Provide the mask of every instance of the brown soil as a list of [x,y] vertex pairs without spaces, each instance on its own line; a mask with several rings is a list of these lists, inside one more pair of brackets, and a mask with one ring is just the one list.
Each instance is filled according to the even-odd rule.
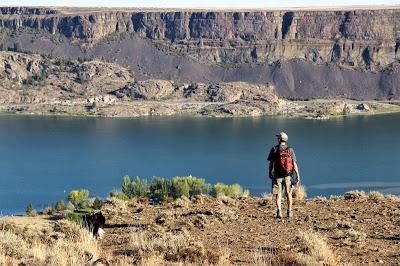
[[286,249],[290,250],[296,243],[296,236],[300,231],[314,230],[326,238],[329,245],[340,259],[341,263],[350,263],[354,265],[376,264],[391,265],[398,265],[400,261],[400,208],[400,202],[387,200],[376,202],[369,200],[358,200],[354,201],[341,199],[319,200],[315,199],[295,203],[294,212],[294,218],[280,220],[274,219],[275,209],[270,200],[253,197],[244,199],[223,201],[207,198],[190,203],[189,207],[174,207],[170,204],[165,206],[147,206],[132,204],[124,212],[117,215],[107,215],[107,204],[103,209],[107,218],[107,225],[105,237],[101,241],[102,247],[117,256],[131,255],[129,235],[132,231],[178,232],[186,229],[193,238],[204,243],[205,248],[217,249],[223,246],[228,246],[230,253],[229,263],[243,265],[254,264],[254,257],[257,252],[264,252],[267,256]]

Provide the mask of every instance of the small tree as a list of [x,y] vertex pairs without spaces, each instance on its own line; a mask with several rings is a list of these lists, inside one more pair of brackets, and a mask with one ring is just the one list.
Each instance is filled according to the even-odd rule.
[[56,212],[60,212],[65,210],[66,208],[65,204],[63,200],[60,200],[56,202],[55,207],[56,208],[54,208]]
[[139,176],[136,176],[134,180],[131,185],[132,185],[133,191],[133,195],[136,197],[143,197],[148,195],[148,185],[146,180],[142,180]]
[[159,203],[164,201],[169,195],[168,191],[169,187],[169,181],[163,178],[159,177],[153,177],[153,178],[150,183],[149,189],[150,191],[150,195],[152,198],[154,200]]
[[31,216],[36,216],[37,212],[33,207],[32,203],[29,203],[26,209],[26,215]]
[[123,179],[122,188],[122,192],[127,196],[130,198],[133,196],[132,187],[132,182],[129,176],[127,175],[125,175]]
[[68,200],[76,207],[82,207],[84,203],[88,200],[89,195],[89,191],[84,189],[80,190],[74,190],[70,192],[68,196]]

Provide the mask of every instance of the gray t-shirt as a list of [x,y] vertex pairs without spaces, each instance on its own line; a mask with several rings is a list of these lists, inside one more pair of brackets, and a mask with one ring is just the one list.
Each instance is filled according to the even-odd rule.
[[[277,145],[271,148],[267,160],[273,163],[274,167],[274,173],[275,177],[284,177],[279,175],[282,175],[278,173],[281,171],[278,169],[278,164],[276,163],[279,157],[279,150],[277,149],[285,149],[289,147],[285,144],[286,145]],[[289,148],[292,153],[292,158],[294,162],[297,161],[296,158],[296,156],[293,149],[290,146]]]

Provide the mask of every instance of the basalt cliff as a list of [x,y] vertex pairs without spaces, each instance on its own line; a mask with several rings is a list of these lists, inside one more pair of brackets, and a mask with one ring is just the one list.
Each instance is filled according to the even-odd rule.
[[[197,87],[200,95],[208,95],[204,100],[210,100],[208,86],[243,83],[252,84],[274,90],[279,97],[289,99],[343,98],[361,100],[398,100],[400,96],[399,84],[400,78],[400,8],[396,6],[383,8],[343,8],[319,10],[315,9],[271,10],[175,10],[137,9],[68,8],[0,7],[0,50],[38,54],[47,60],[60,60],[99,61],[122,68],[133,79],[126,82],[143,82],[147,80],[172,81],[175,89],[184,88],[178,98],[186,98],[184,91],[190,86],[190,95],[196,94]],[[125,94],[129,98],[135,98],[137,94],[129,94],[129,84],[119,85],[107,91],[112,96]],[[239,88],[238,100],[249,100],[240,96],[243,89]],[[165,87],[157,85],[161,91]]]

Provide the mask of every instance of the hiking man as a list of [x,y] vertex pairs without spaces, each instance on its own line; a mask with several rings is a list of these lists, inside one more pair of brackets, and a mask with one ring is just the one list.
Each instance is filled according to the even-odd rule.
[[277,218],[282,218],[281,202],[282,194],[282,190],[285,189],[287,200],[288,207],[287,211],[287,215],[289,218],[293,216],[292,211],[292,176],[293,170],[296,174],[296,183],[300,183],[300,177],[296,160],[295,154],[292,148],[287,145],[288,136],[284,131],[276,135],[278,141],[278,145],[272,147],[270,152],[268,156],[269,166],[269,177],[272,181],[272,193],[275,197],[277,209]]

